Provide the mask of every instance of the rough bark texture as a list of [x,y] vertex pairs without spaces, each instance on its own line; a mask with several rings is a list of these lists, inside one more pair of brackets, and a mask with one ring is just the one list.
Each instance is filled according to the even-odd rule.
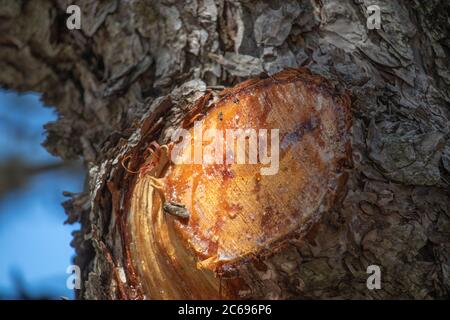
[[[450,117],[450,5],[447,0],[413,1],[404,0],[342,1],[338,0],[230,1],[219,0],[161,1],[76,1],[82,9],[82,31],[67,31],[65,9],[73,1],[55,0],[17,1],[0,0],[0,84],[10,90],[43,92],[43,102],[58,109],[59,119],[46,125],[48,136],[45,146],[50,152],[65,159],[83,157],[87,170],[88,189],[65,203],[69,222],[80,221],[83,227],[74,236],[73,244],[77,251],[76,263],[83,268],[83,288],[77,293],[79,298],[140,298],[138,280],[124,270],[123,246],[115,235],[120,224],[112,212],[115,201],[106,186],[111,171],[118,166],[119,147],[132,143],[131,136],[143,116],[169,108],[180,94],[214,85],[230,85],[265,70],[271,73],[287,67],[304,66],[328,79],[342,90],[348,90],[352,94],[353,130],[353,164],[344,199],[314,230],[314,234],[305,241],[291,243],[289,247],[262,262],[264,266],[240,271],[252,279],[248,292],[242,292],[242,298],[448,298],[450,291],[450,203],[449,195],[450,165],[449,121]],[[382,266],[382,290],[368,290],[366,286],[366,267],[373,264]],[[379,5],[382,13],[382,30],[366,29],[366,7],[373,4]]]

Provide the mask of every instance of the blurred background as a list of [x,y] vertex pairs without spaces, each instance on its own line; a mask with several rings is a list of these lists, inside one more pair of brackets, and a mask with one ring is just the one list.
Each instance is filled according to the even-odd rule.
[[67,199],[63,196],[63,191],[80,192],[83,188],[84,173],[80,162],[64,162],[48,153],[41,145],[45,138],[44,124],[56,120],[57,116],[52,108],[44,106],[39,99],[39,95],[33,93],[21,94],[0,89],[0,299],[49,299],[74,298],[73,292],[66,287],[66,281],[69,275],[66,271],[68,266],[72,264],[74,250],[70,245],[73,230],[79,229],[79,225],[64,225],[66,217],[61,203]]

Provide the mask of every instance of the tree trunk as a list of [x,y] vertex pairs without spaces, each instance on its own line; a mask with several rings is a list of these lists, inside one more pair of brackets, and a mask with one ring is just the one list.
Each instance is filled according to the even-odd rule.
[[[87,190],[64,203],[69,222],[80,221],[82,229],[74,234],[75,262],[82,270],[82,286],[76,297],[87,299],[110,299],[169,298],[174,296],[149,293],[141,274],[157,270],[140,271],[129,247],[137,245],[127,216],[136,176],[124,170],[121,162],[130,169],[146,159],[126,156],[149,145],[149,139],[164,143],[169,132],[180,125],[180,119],[190,115],[194,100],[210,88],[221,85],[230,86],[265,72],[272,74],[288,67],[304,67],[328,80],[339,94],[350,93],[352,118],[351,161],[345,191],[305,236],[290,239],[284,246],[239,266],[231,276],[215,275],[221,289],[216,294],[181,296],[211,298],[361,298],[376,299],[399,298],[448,298],[450,291],[450,144],[449,140],[450,98],[450,5],[448,1],[366,0],[302,0],[264,1],[260,0],[120,1],[76,1],[82,11],[81,30],[68,30],[66,9],[72,2],[63,0],[0,1],[0,84],[10,90],[42,92],[44,104],[57,108],[58,121],[46,125],[47,139],[44,145],[51,153],[66,159],[82,157],[87,169]],[[366,285],[368,265],[381,267],[381,289],[369,290]],[[368,5],[381,7],[381,30],[367,30]],[[183,270],[187,283],[196,277],[195,263],[192,270]]]

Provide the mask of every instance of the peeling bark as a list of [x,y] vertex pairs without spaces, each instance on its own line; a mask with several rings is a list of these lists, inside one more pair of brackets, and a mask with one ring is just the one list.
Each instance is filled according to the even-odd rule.
[[[59,116],[57,121],[46,125],[48,136],[44,146],[52,153],[66,159],[83,157],[88,173],[88,189],[64,204],[70,221],[81,221],[82,229],[74,235],[73,244],[77,251],[76,263],[83,269],[83,286],[76,296],[87,299],[140,298],[139,280],[126,263],[123,238],[118,236],[122,221],[112,213],[122,200],[114,198],[117,181],[110,181],[120,164],[115,160],[140,141],[140,133],[150,131],[158,138],[155,121],[163,116],[166,121],[157,125],[168,128],[189,111],[187,107],[207,86],[232,85],[265,71],[271,74],[284,68],[306,66],[313,72],[327,78],[341,91],[348,91],[352,97],[353,128],[352,147],[353,167],[349,172],[346,195],[339,205],[317,225],[305,241],[294,241],[286,248],[261,261],[260,268],[244,267],[238,272],[249,281],[243,298],[441,298],[448,298],[450,290],[450,200],[449,196],[450,166],[449,120],[450,116],[450,48],[449,5],[447,1],[365,0],[246,1],[201,0],[181,1],[77,1],[83,11],[81,31],[67,31],[65,9],[72,2],[62,0],[0,1],[0,84],[9,90],[42,92],[44,104],[56,107]],[[374,4],[380,5],[382,16],[382,30],[366,30],[366,7]],[[366,266],[378,264],[382,271],[382,289],[370,291],[366,286]]]

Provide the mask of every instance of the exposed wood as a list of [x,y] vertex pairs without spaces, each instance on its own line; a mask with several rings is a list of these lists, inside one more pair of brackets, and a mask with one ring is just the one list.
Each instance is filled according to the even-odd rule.
[[[304,70],[291,69],[265,79],[253,79],[217,95],[215,100],[210,92],[199,98],[192,109],[203,109],[204,118],[188,126],[190,134],[180,144],[176,138],[152,153],[155,163],[151,170],[144,161],[132,192],[129,208],[125,208],[131,258],[141,281],[143,293],[148,297],[161,299],[224,298],[241,298],[240,291],[247,288],[245,279],[239,277],[238,269],[243,265],[247,266],[286,247],[291,239],[300,241],[317,221],[333,207],[336,194],[345,182],[344,163],[349,160],[349,98],[344,94],[341,98],[324,79],[310,75]],[[254,128],[254,136],[248,135],[248,142],[243,137],[225,136],[236,128]],[[257,162],[259,147],[277,164]],[[199,136],[206,137],[212,159],[206,160],[206,149]],[[207,138],[206,130],[217,129],[214,137]],[[260,129],[268,130],[264,140],[259,137]],[[172,212],[172,218],[164,213],[177,210],[183,213]],[[128,196],[118,190],[121,197]],[[178,163],[176,156],[185,163]],[[250,163],[253,151],[254,163]]]

